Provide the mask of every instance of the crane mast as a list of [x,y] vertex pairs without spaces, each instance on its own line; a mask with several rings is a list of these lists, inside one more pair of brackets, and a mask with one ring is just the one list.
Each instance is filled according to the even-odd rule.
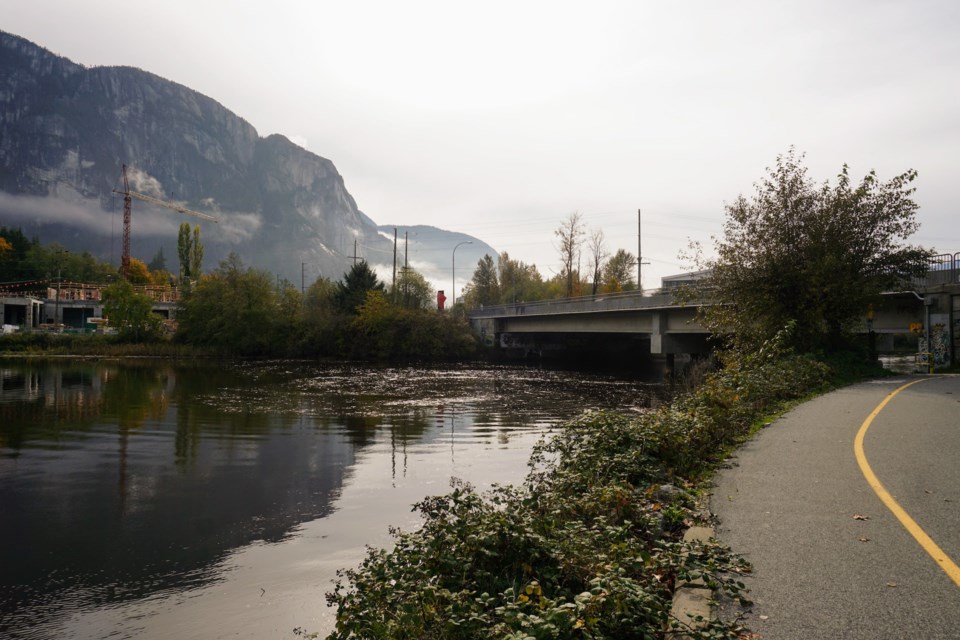
[[124,278],[128,278],[130,258],[130,239],[131,229],[132,199],[130,193],[126,168],[124,163],[122,170],[124,203],[123,210],[122,254],[121,261],[121,273]]
[[185,207],[179,206],[154,197],[139,193],[130,190],[127,173],[127,165],[123,163],[122,168],[123,191],[113,189],[114,193],[122,194],[124,203],[123,214],[123,233],[121,267],[121,273],[126,278],[129,272],[130,258],[130,242],[132,203],[133,198],[152,204],[176,211],[179,213],[218,223],[220,219],[211,215],[194,211]]

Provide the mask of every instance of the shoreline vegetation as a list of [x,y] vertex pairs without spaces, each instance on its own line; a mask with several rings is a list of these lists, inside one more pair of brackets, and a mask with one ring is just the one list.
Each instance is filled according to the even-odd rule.
[[[392,530],[394,549],[371,549],[359,567],[342,571],[326,602],[337,608],[336,627],[327,640],[370,638],[533,639],[598,638],[739,638],[747,631],[736,621],[673,618],[670,613],[675,589],[700,580],[718,596],[748,603],[740,575],[750,567],[727,548],[714,542],[683,541],[684,531],[708,518],[696,508],[706,483],[731,450],[782,411],[811,396],[863,378],[882,375],[882,370],[852,355],[831,357],[828,361],[794,354],[783,344],[786,331],[753,355],[727,360],[722,370],[704,370],[672,402],[641,414],[585,413],[536,446],[522,486],[500,486],[482,494],[454,480],[449,494],[425,498],[413,508],[423,517],[423,527],[414,531]],[[297,628],[296,634],[315,638],[320,636]]]

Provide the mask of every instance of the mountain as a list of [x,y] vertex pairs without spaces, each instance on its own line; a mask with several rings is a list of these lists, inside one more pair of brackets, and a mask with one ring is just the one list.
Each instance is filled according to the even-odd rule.
[[122,187],[121,166],[127,164],[131,190],[220,217],[219,225],[133,200],[131,255],[148,262],[162,246],[170,270],[175,271],[177,228],[181,222],[201,223],[207,270],[235,250],[247,264],[271,271],[298,284],[305,273],[309,280],[321,274],[337,280],[350,266],[354,249],[374,265],[392,262],[393,243],[378,232],[375,222],[360,211],[332,162],[300,147],[281,135],[260,136],[253,126],[217,102],[189,88],[138,69],[126,67],[84,67],[17,36],[0,31],[0,226],[21,227],[26,235],[40,237],[43,242],[59,241],[72,250],[86,250],[119,264],[122,233],[122,198],[112,192]]

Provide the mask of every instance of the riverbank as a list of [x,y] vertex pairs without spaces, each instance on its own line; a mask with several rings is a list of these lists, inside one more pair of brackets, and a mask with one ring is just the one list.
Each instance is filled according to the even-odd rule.
[[0,357],[159,357],[179,359],[221,357],[225,355],[217,350],[178,343],[168,339],[135,343],[119,340],[117,336],[63,333],[17,333],[0,336]]
[[504,637],[577,638],[663,637],[667,634],[685,634],[693,638],[736,638],[742,631],[734,621],[680,619],[670,614],[676,588],[696,581],[735,599],[745,597],[739,575],[747,567],[727,549],[709,541],[683,539],[684,532],[702,517],[695,509],[700,488],[729,450],[775,413],[795,402],[878,370],[847,360],[827,364],[807,357],[758,354],[730,364],[720,372],[708,374],[700,385],[658,409],[630,416],[606,412],[584,414],[534,450],[527,479],[520,487],[499,487],[484,495],[463,484],[447,495],[428,498],[417,505],[425,525],[415,532],[394,532],[394,550],[371,550],[359,568],[345,571],[327,601],[338,608],[337,629],[328,639],[433,637],[468,638]]

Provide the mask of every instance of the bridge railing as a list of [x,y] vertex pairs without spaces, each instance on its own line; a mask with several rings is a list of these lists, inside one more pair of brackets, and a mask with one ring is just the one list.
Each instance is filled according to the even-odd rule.
[[[473,318],[600,312],[660,308],[676,306],[676,287],[642,291],[631,291],[566,298],[512,303],[477,308],[468,310],[468,315]],[[911,288],[919,290],[935,286],[960,283],[960,252],[953,254],[941,254],[933,256],[929,261],[926,275],[918,278],[914,278],[908,283]]]
[[569,313],[583,313],[656,308],[674,306],[675,300],[674,293],[656,290],[619,292],[606,294],[599,294],[569,298],[532,301],[475,308],[468,311],[469,316],[474,318],[489,317],[545,315]]
[[939,254],[932,257],[928,263],[927,275],[911,279],[911,284],[916,287],[921,289],[926,287],[960,283],[960,252],[953,254]]

